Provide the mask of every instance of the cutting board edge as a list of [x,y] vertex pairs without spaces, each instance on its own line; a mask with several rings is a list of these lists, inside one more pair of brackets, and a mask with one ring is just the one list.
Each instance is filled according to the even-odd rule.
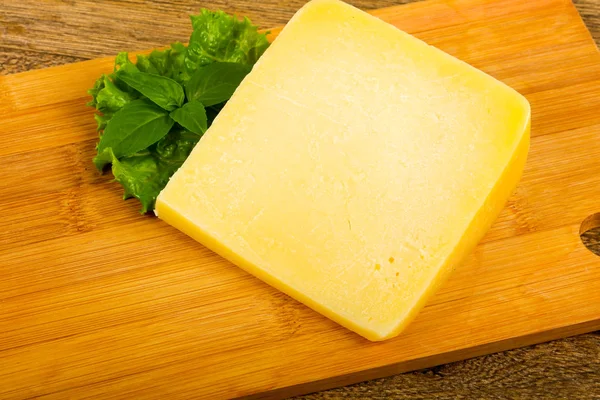
[[514,350],[543,343],[589,333],[600,330],[600,318],[586,321],[574,325],[569,325],[522,336],[504,339],[499,341],[482,344],[474,347],[466,347],[441,354],[437,354],[371,369],[339,376],[335,376],[321,380],[304,382],[296,385],[278,388],[265,392],[249,395],[244,395],[234,398],[240,400],[282,400],[288,398],[337,388],[371,380],[383,378],[465,360],[500,352]]
[[564,2],[568,4],[571,9],[571,12],[575,13],[577,15],[579,22],[585,29],[586,34],[588,39],[594,46],[598,54],[599,57],[600,55],[600,43],[596,43],[596,42],[590,30],[584,20],[582,16],[574,2],[576,0],[563,0]]

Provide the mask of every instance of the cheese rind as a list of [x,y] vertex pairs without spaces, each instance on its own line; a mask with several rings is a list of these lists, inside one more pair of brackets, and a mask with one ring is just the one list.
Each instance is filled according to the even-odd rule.
[[529,146],[529,104],[522,95],[486,74],[353,7],[336,0],[312,0],[296,14],[253,68],[183,165],[160,194],[155,207],[159,217],[266,282],[370,340],[382,340],[395,336],[409,323],[457,264],[469,254],[496,218],[521,176]]

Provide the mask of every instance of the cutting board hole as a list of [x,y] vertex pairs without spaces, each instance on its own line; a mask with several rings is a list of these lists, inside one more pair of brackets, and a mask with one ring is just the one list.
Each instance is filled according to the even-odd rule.
[[593,253],[598,256],[600,256],[600,213],[596,213],[586,218],[582,223],[580,227],[580,237],[584,245]]

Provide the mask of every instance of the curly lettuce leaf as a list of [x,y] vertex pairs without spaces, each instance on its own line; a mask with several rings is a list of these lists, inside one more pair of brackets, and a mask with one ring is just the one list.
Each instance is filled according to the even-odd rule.
[[139,95],[119,89],[112,79],[105,75],[104,80],[104,88],[98,92],[96,98],[97,106],[96,108],[103,113],[115,113],[139,97]]
[[92,107],[96,108],[97,104],[97,98],[98,94],[104,87],[104,79],[106,75],[102,74],[95,82],[93,87],[87,91],[88,94],[92,96],[92,100],[86,103],[86,105]]
[[97,130],[102,131],[114,114],[128,104],[137,99],[140,96],[134,92],[129,92],[121,90],[114,82],[115,77],[103,74],[96,82],[93,88],[88,91],[92,98],[88,105],[97,108],[95,109],[101,113],[94,116],[98,125]]
[[102,131],[106,128],[108,121],[112,118],[113,114],[109,113],[103,114],[98,113],[94,115],[94,118],[97,124],[97,131]]
[[184,78],[186,74],[184,68],[184,61],[187,50],[186,46],[179,42],[171,43],[171,48],[164,50],[155,50],[148,56],[138,55],[136,64],[140,71],[157,74],[172,79],[181,84],[184,82]]
[[136,66],[140,72],[157,75],[162,75],[159,71],[157,67],[151,62],[149,57],[144,55],[137,55],[136,64]]
[[240,20],[236,16],[229,15],[222,11],[213,12],[203,8],[198,15],[191,16],[193,31],[189,42],[185,59],[185,68],[189,78],[197,68],[215,62],[228,62],[244,64],[252,66],[267,48],[269,44],[265,34],[259,33],[257,27],[247,18]]
[[138,70],[138,67],[129,59],[129,55],[128,52],[120,52],[115,59],[114,66],[114,72],[118,71],[118,70],[123,68],[128,69]]
[[112,153],[112,171],[116,181],[124,187],[124,199],[135,197],[142,203],[141,214],[153,210],[157,196],[166,185],[170,178],[183,163],[199,140],[199,136],[184,130],[174,130],[154,145],[129,157],[117,158]]

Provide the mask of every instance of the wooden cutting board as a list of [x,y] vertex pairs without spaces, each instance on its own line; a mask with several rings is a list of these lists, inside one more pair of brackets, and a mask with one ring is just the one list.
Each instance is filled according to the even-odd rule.
[[571,2],[564,0],[461,0],[448,2],[435,0],[375,11],[375,15],[478,67],[522,92],[531,102],[533,112],[531,152],[523,179],[490,233],[402,335],[388,342],[370,343],[255,279],[154,217],[139,215],[137,202],[120,200],[121,190],[109,175],[101,176],[91,164],[97,133],[85,92],[100,74],[111,70],[112,60],[104,59],[0,77],[0,200],[0,398],[204,398],[215,399],[242,396],[278,398],[453,361],[477,355],[600,329],[600,259],[583,246],[579,237],[581,222],[600,210],[600,55]]

